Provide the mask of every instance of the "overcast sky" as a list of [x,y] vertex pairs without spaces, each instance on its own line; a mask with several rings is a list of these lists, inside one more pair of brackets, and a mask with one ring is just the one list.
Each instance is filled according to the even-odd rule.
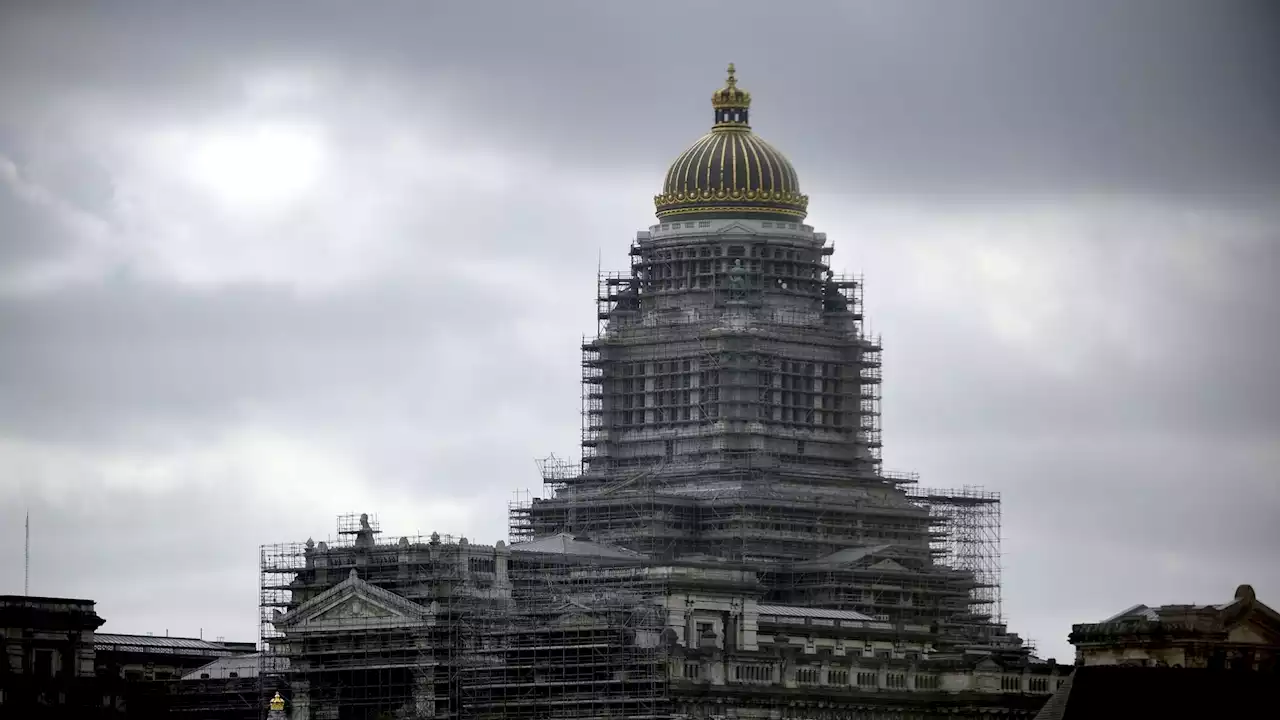
[[1267,2],[1211,1],[668,3],[478,2],[72,3],[4,2],[0,30],[0,593],[22,592],[22,513],[32,513],[31,593],[95,598],[110,631],[256,638],[258,545],[332,535],[339,512],[376,512],[389,535],[448,532],[488,544],[504,537],[512,492],[538,486],[534,457],[577,454],[580,337],[593,332],[596,267],[624,269],[633,232],[648,227],[665,166],[711,124],[710,96],[731,60],[753,98],[754,129],[791,158],[811,199],[810,222],[834,240],[836,269],[865,274],[871,327],[885,337],[885,466],[921,472],[926,486],[982,485],[1003,494],[1005,617],[1048,656],[1067,661],[1070,624],[1101,619],[1134,603],[1223,603],[1242,582],[1280,608],[1280,397],[1275,378],[1280,345],[1280,16]]

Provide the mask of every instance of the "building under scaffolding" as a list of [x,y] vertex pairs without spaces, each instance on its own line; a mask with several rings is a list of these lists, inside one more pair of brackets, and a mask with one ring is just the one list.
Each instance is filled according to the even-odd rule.
[[750,100],[732,80],[717,95],[714,128],[672,164],[657,204],[660,223],[636,235],[630,272],[601,274],[597,294],[598,334],[582,343],[582,461],[576,468],[556,458],[542,463],[545,496],[510,506],[511,539],[516,542],[563,532],[635,550],[655,559],[707,558],[759,566],[772,601],[859,612],[892,621],[925,622],[939,627],[939,648],[950,652],[977,645],[1012,654],[1026,651],[999,624],[999,502],[994,493],[920,490],[915,477],[882,470],[880,416],[881,342],[864,328],[863,279],[834,273],[828,262],[833,250],[825,235],[802,223],[807,204],[788,160],[753,135],[745,121]]
[[280,692],[294,720],[700,718],[794,719],[1031,717],[1068,671],[1040,661],[1000,622],[999,496],[968,488],[956,491],[922,489],[916,477],[882,470],[880,418],[881,344],[863,326],[863,280],[833,273],[827,236],[802,223],[808,202],[787,159],[750,131],[748,96],[731,71],[726,86],[714,94],[715,125],[672,164],[656,202],[660,223],[636,235],[629,272],[599,276],[597,337],[583,341],[581,462],[550,458],[540,464],[546,493],[509,505],[510,542],[486,546],[438,536],[381,541],[376,518],[344,515],[333,539],[262,548],[260,706]]
[[[659,560],[628,549],[561,534],[516,544],[480,545],[437,535],[378,543],[371,533],[319,543],[288,543],[263,547],[263,630],[257,681],[261,708],[278,692],[287,699],[293,720],[383,720],[387,718],[461,718],[490,720],[704,717],[713,707],[732,707],[737,717],[864,717],[871,713],[931,712],[974,719],[993,709],[1028,718],[1070,670],[987,652],[977,656],[938,653],[939,629],[923,617],[873,615],[833,607],[839,599],[805,603],[775,601],[780,580],[760,568],[708,559]],[[794,599],[809,600],[847,584],[838,570],[827,568],[793,584]]]

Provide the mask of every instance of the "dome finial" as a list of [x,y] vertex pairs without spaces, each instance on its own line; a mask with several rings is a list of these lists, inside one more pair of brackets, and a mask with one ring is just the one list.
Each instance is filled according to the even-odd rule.
[[736,72],[734,63],[730,62],[727,68],[727,76],[726,85],[730,88],[736,87],[737,79],[736,81],[735,72]]

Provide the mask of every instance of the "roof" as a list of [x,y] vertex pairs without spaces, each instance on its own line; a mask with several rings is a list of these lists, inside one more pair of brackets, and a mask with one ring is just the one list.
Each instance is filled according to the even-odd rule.
[[526,542],[513,544],[511,548],[513,552],[543,553],[618,558],[633,558],[638,559],[646,557],[645,554],[620,547],[578,538],[568,533],[561,533]]
[[160,637],[148,635],[133,635],[102,633],[96,633],[94,637],[95,651],[140,652],[157,654],[222,656],[233,654],[230,649],[217,643],[200,639],[172,637]]
[[855,611],[813,608],[784,605],[766,605],[762,604],[757,606],[758,614],[763,615],[771,615],[785,617],[797,617],[821,619],[863,621],[872,621],[873,618]]
[[1273,673],[1166,668],[1111,666],[1087,666],[1077,668],[1036,715],[1036,720],[1127,720],[1140,717],[1199,717],[1226,720],[1262,717],[1260,709],[1273,707],[1280,696],[1280,676]]
[[94,605],[96,601],[87,599],[43,596],[15,595],[0,595],[0,604],[28,605],[29,604],[65,604]]
[[1093,641],[1119,633],[1125,634],[1156,631],[1188,634],[1211,633],[1222,633],[1242,623],[1253,623],[1269,629],[1271,635],[1280,636],[1280,614],[1258,600],[1251,586],[1241,585],[1236,590],[1231,602],[1208,605],[1170,604],[1153,607],[1141,604],[1135,605],[1100,622],[1073,625],[1070,638],[1072,643]]
[[1143,619],[1151,621],[1159,621],[1159,615],[1157,611],[1145,605],[1139,604],[1131,607],[1103,621],[1104,622],[1117,622],[1126,619]]
[[219,679],[238,678],[256,678],[258,675],[259,653],[223,657],[185,673],[181,680]]
[[863,559],[888,550],[892,546],[888,544],[847,548],[812,560],[795,563],[796,567],[812,567],[849,566]]

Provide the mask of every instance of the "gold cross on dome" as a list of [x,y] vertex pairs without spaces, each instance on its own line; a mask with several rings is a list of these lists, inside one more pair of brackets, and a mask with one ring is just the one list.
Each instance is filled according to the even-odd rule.
[[727,82],[728,87],[736,87],[735,66],[733,63],[729,63],[727,70],[728,75]]

